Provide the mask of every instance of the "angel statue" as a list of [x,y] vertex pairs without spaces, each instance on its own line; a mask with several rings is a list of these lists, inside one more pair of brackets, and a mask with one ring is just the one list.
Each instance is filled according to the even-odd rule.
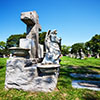
[[61,54],[60,49],[61,42],[61,38],[59,38],[55,35],[57,35],[57,30],[52,31],[50,30],[49,30],[46,35],[45,40],[45,45],[46,53],[44,58],[42,64],[59,64],[59,58]]

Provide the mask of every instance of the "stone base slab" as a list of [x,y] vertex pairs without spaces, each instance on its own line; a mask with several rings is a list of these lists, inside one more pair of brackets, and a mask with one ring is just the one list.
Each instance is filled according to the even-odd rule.
[[100,91],[100,86],[97,84],[100,84],[100,81],[93,81],[79,80],[73,80],[72,83],[72,87],[77,88],[90,89],[91,90]]

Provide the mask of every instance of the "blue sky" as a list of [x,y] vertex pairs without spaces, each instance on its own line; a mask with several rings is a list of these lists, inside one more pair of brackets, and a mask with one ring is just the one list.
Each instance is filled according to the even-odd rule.
[[48,31],[48,29],[52,29],[50,30],[57,29],[58,31],[58,37],[61,37],[62,39],[62,44],[64,44],[68,46],[73,44],[76,43],[85,42],[89,40],[96,34],[100,34],[100,0],[0,0],[0,41],[6,41],[6,40],[10,35],[15,34],[20,34],[26,32],[26,25],[20,20],[20,16],[21,12],[31,11],[36,10],[39,16],[39,21],[42,27],[42,31]]

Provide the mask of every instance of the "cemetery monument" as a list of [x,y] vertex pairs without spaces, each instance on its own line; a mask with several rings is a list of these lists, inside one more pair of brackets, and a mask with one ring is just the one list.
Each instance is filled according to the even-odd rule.
[[[45,46],[46,52],[44,56],[44,54],[43,45],[39,44],[39,31],[41,31],[41,27],[39,23],[39,17],[36,11],[31,11],[29,12],[25,12],[21,13],[21,20],[26,24],[27,30],[27,35],[25,39],[20,39],[20,42],[19,47],[11,47],[10,49],[12,53],[11,55],[12,55],[7,61],[6,71],[5,86],[6,89],[11,89],[13,88],[21,90],[19,89],[21,89],[25,91],[38,91],[49,92],[53,91],[56,87],[57,81],[58,78],[60,65],[59,64],[59,58],[61,54],[60,50],[61,38],[58,38],[57,35],[57,30],[51,31],[50,29],[46,34],[45,41]],[[44,60],[41,60],[42,59]]]

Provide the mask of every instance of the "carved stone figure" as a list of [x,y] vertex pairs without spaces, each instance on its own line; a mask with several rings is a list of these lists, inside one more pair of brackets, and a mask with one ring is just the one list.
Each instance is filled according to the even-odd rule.
[[55,35],[57,35],[57,30],[55,30],[51,32],[51,30],[49,30],[46,35],[45,41],[46,53],[46,54],[43,60],[42,64],[59,64],[59,58],[61,54],[60,50],[60,46],[59,45],[61,42],[61,38],[59,38]]
[[31,47],[31,58],[38,58],[38,49],[39,39],[38,34],[40,30],[41,32],[41,27],[39,23],[39,17],[36,12],[37,11],[33,11],[29,12],[25,12],[21,13],[21,19],[27,26],[27,34],[26,38],[28,39],[32,39],[34,42],[34,47]]

